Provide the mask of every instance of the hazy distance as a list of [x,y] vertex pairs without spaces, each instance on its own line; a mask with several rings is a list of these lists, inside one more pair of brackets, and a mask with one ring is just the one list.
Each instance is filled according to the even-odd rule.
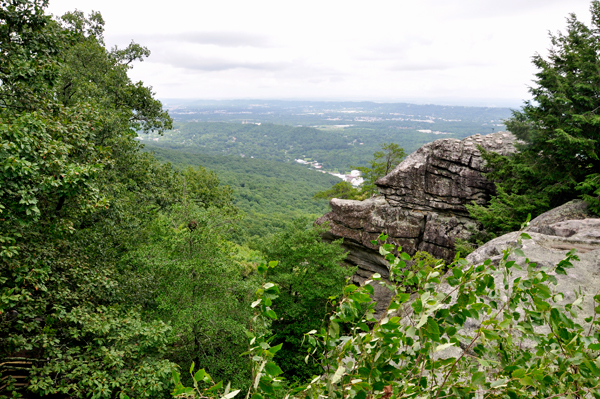
[[49,10],[57,15],[76,8],[86,12],[93,10],[101,11],[106,21],[106,44],[123,46],[133,40],[146,46],[153,52],[149,59],[135,66],[131,76],[153,86],[159,98],[238,99],[285,99],[430,103],[438,104],[517,107],[528,95],[527,88],[536,72],[529,60],[534,53],[546,54],[549,45],[548,31],[564,30],[569,13],[574,12],[584,23],[589,23],[589,0],[506,0],[502,1],[474,0],[374,1],[369,3],[354,1],[242,1],[194,2],[179,0],[167,2],[131,0],[127,1],[51,0]]

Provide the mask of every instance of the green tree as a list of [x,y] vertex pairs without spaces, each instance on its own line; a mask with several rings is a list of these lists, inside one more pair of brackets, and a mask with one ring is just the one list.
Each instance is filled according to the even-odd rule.
[[248,349],[245,337],[252,316],[250,306],[252,295],[258,284],[253,273],[254,268],[240,262],[239,248],[228,240],[235,229],[235,222],[240,219],[227,210],[213,207],[203,208],[190,201],[179,204],[160,214],[148,225],[143,244],[126,254],[119,265],[120,277],[125,302],[132,307],[140,307],[148,320],[164,320],[173,328],[172,342],[165,356],[185,369],[193,362],[206,368],[208,372],[216,378],[231,382],[238,387],[247,387],[250,383],[250,364],[247,358],[239,356]]
[[361,200],[365,199],[364,194],[360,189],[354,187],[351,183],[344,181],[337,183],[329,189],[324,191],[320,191],[316,193],[313,197],[314,200],[325,199],[329,200],[335,198],[344,199]]
[[[102,233],[96,227],[103,212],[112,208],[117,214],[124,215],[114,205],[126,203],[117,199],[125,190],[127,178],[140,173],[139,166],[150,163],[153,171],[171,172],[144,157],[138,157],[139,146],[134,139],[137,130],[167,129],[171,121],[149,89],[127,78],[128,62],[143,55],[135,45],[123,50],[106,51],[102,43],[102,18],[94,13],[86,20],[81,13],[68,14],[58,22],[44,13],[47,0],[8,0],[1,2],[0,11],[0,182],[0,354],[4,364],[3,376],[14,374],[10,365],[34,365],[26,381],[16,381],[29,393],[75,397],[114,397],[121,391],[140,397],[155,397],[164,392],[173,364],[163,359],[170,327],[159,321],[144,321],[134,309],[123,309],[114,268],[110,258],[90,257],[101,252]],[[168,179],[148,181],[147,185],[162,193],[169,192]],[[140,206],[145,212],[160,205],[161,196],[148,207]]]
[[385,143],[381,145],[382,151],[378,151],[373,154],[373,158],[368,162],[369,166],[363,166],[353,167],[361,172],[364,180],[361,190],[364,195],[368,196],[379,193],[375,184],[378,179],[385,176],[393,170],[406,156],[403,148],[394,143]]
[[287,374],[288,379],[299,380],[306,379],[321,371],[319,367],[305,362],[306,348],[302,346],[305,332],[322,327],[327,313],[331,310],[329,306],[330,298],[341,294],[346,278],[352,274],[353,270],[343,265],[345,254],[339,242],[327,243],[322,241],[321,235],[327,228],[320,226],[312,226],[308,219],[298,219],[288,226],[285,231],[274,235],[264,240],[260,248],[265,258],[279,262],[278,266],[270,273],[270,280],[278,285],[281,292],[279,298],[273,307],[279,317],[273,321],[274,344],[284,343],[282,349],[277,353],[276,361]]
[[190,201],[203,208],[215,207],[221,209],[228,209],[231,211],[236,211],[233,207],[233,192],[230,187],[221,185],[216,173],[201,166],[194,168],[189,166],[181,173],[181,187],[182,191],[181,198],[185,201]]
[[[587,26],[571,14],[567,21],[566,33],[550,34],[552,46],[546,58],[537,53],[532,59],[537,70],[534,86],[529,89],[534,99],[527,101],[521,110],[513,112],[513,116],[506,122],[507,128],[521,140],[523,144],[517,145],[519,152],[509,157],[490,153],[483,154],[491,171],[487,176],[496,183],[497,192],[487,207],[473,205],[470,209],[471,214],[481,221],[489,231],[513,231],[529,212],[534,216],[579,196],[578,188],[591,200],[597,197],[600,186],[595,178],[600,170],[600,116],[597,112],[600,106],[600,2],[592,1],[590,8],[592,19],[592,26]],[[596,199],[596,210],[600,211],[599,203]]]

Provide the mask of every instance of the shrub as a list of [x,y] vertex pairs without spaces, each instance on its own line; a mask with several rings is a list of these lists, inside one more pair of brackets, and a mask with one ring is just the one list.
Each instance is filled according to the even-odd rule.
[[[343,297],[330,317],[328,327],[308,332],[306,337],[311,348],[307,360],[314,359],[322,369],[322,373],[303,386],[289,390],[288,397],[303,398],[419,398],[476,397],[501,398],[600,397],[600,321],[596,318],[600,307],[600,295],[595,295],[595,313],[580,326],[575,319],[584,299],[581,295],[572,303],[564,303],[564,295],[554,290],[557,283],[556,274],[565,274],[577,257],[574,250],[568,252],[565,259],[552,268],[539,267],[526,258],[520,249],[507,248],[497,266],[489,260],[477,265],[468,264],[464,259],[456,259],[449,267],[449,272],[442,275],[443,264],[438,264],[426,274],[407,271],[406,262],[412,259],[399,249],[400,257],[393,256],[394,245],[383,244],[380,251],[390,262],[392,279],[410,280],[417,288],[413,294],[402,292],[397,286],[387,284],[376,274],[372,278],[392,290],[395,295],[384,317],[377,321],[373,315],[374,305],[371,299],[374,289],[369,283],[361,287],[350,285],[345,288]],[[254,364],[253,385],[247,396],[256,399],[275,396],[282,387],[281,369],[271,361],[278,348],[272,348],[265,337],[251,334],[250,351]],[[276,288],[267,284],[257,291],[255,321],[274,317],[269,307],[274,296],[262,297]],[[526,233],[522,233],[517,243],[530,238]],[[185,398],[181,385],[175,393]],[[230,398],[236,395],[232,392],[224,396]]]

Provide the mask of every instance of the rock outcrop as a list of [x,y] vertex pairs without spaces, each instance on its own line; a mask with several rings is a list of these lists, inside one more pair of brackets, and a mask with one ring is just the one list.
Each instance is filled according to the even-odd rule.
[[328,222],[331,228],[325,238],[330,240],[342,238],[349,252],[347,261],[359,267],[353,281],[360,284],[376,272],[386,278],[388,274],[387,262],[377,252],[378,246],[371,243],[383,232],[389,235],[388,242],[400,245],[406,253],[413,254],[419,250],[427,251],[436,257],[450,261],[455,256],[454,243],[456,238],[467,239],[478,226],[469,216],[465,205],[474,202],[483,204],[488,201],[494,187],[483,175],[484,163],[477,146],[502,154],[514,153],[514,136],[506,131],[483,136],[475,135],[462,140],[452,139],[441,139],[425,145],[410,155],[389,174],[376,182],[381,195],[362,201],[334,199],[330,201],[331,211],[316,221],[320,224]]
[[477,146],[505,155],[516,151],[513,145],[515,137],[506,131],[484,136],[476,135],[462,140],[452,139],[441,139],[425,145],[410,155],[389,174],[376,182],[380,191],[391,206],[407,208],[416,210],[446,213],[468,216],[465,206],[473,201],[481,204],[487,201],[494,187],[482,174],[484,163]]
[[[545,267],[552,268],[561,261],[569,250],[576,249],[580,261],[572,261],[573,267],[567,270],[567,275],[553,273],[557,280],[556,291],[564,294],[564,303],[572,303],[576,298],[576,292],[580,292],[588,297],[583,306],[583,310],[578,313],[577,322],[584,325],[584,318],[594,315],[594,302],[591,298],[600,292],[600,218],[587,209],[587,204],[579,199],[544,213],[533,220],[525,230],[532,239],[524,239],[520,248],[526,257],[538,267]],[[472,264],[479,264],[488,259],[497,264],[503,256],[503,250],[510,245],[515,246],[520,232],[512,232],[492,240],[488,242],[467,256],[466,260]],[[520,277],[523,272],[514,271],[513,279]],[[514,260],[518,262],[523,259],[513,255],[509,260]],[[499,273],[496,283],[500,285],[502,277]],[[474,326],[478,323],[473,322]]]
[[[578,295],[585,295],[585,300],[581,303],[582,309],[577,311],[576,322],[583,326],[590,325],[584,319],[593,317],[595,304],[592,298],[600,292],[600,218],[588,210],[586,202],[576,200],[544,213],[533,220],[525,230],[532,239],[523,239],[518,247],[523,251],[525,257],[512,255],[507,259],[522,265],[526,257],[538,268],[553,270],[555,265],[565,258],[568,250],[577,249],[578,261],[571,261],[573,267],[566,269],[566,275],[548,272],[556,278],[557,286],[551,286],[554,291],[565,295],[558,304],[574,303]],[[469,264],[478,265],[489,259],[497,266],[504,255],[504,250],[509,247],[517,248],[520,232],[512,232],[491,240],[465,258]],[[467,318],[461,333],[471,337],[475,334],[475,330],[481,326],[481,320]],[[455,288],[444,282],[438,287],[438,291],[449,295],[453,298],[448,307],[455,303]],[[459,356],[461,348],[454,347],[439,354],[443,357]],[[511,281],[526,276],[527,271],[513,267]],[[503,287],[503,274],[498,270],[494,276],[496,287]],[[413,308],[405,306],[399,315],[403,317],[409,316]],[[534,342],[525,341],[521,342],[523,348],[533,347]],[[545,327],[534,327],[540,333],[548,333]],[[389,299],[383,304],[378,302],[379,308],[383,310],[389,303]],[[381,317],[384,312],[380,311],[377,316]]]

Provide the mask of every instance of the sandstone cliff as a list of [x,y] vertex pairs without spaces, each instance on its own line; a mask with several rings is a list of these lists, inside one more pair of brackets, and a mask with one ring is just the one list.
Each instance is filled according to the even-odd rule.
[[[549,274],[556,279],[556,286],[550,285],[552,290],[563,295],[562,299],[558,298],[557,304],[562,305],[574,302],[580,294],[586,297],[577,312],[574,321],[588,329],[589,321],[595,314],[595,304],[592,298],[599,293],[600,281],[600,219],[588,209],[588,204],[580,200],[575,200],[547,212],[534,219],[525,230],[531,238],[522,240],[519,246],[518,241],[521,231],[509,233],[488,242],[465,258],[469,264],[479,265],[489,258],[496,267],[503,257],[505,248],[518,246],[525,256],[517,256],[514,252],[508,259],[522,266],[526,257],[536,269],[543,268],[550,270]],[[554,266],[564,259],[570,249],[577,249],[578,260],[571,260],[572,267],[567,269],[565,275],[554,272]],[[468,317],[461,332],[467,336],[474,336],[476,329],[481,328],[481,320]],[[444,282],[436,290],[453,298],[447,306],[454,304],[456,299],[456,289]],[[513,267],[509,283],[527,275],[526,268]],[[461,345],[461,349],[455,346],[439,354],[444,357],[458,356],[467,345]],[[390,298],[382,297],[377,298],[379,311],[376,316],[383,317],[383,311],[389,304]],[[496,287],[504,286],[504,274],[498,269],[494,276]],[[405,306],[399,315],[405,317],[412,312],[411,306]],[[523,349],[535,346],[533,342],[525,340],[519,343]],[[538,333],[549,333],[546,327],[535,327]],[[515,330],[514,338],[516,343],[520,334]]]
[[[586,296],[581,310],[577,312],[576,323],[586,326],[585,319],[594,315],[594,302],[592,298],[599,293],[600,281],[600,219],[588,209],[588,204],[580,200],[575,200],[547,212],[534,219],[525,230],[532,239],[523,239],[520,248],[524,254],[537,268],[546,267],[551,270],[564,258],[569,250],[576,249],[579,260],[572,262],[573,267],[566,270],[566,275],[550,272],[557,279],[557,286],[551,287],[565,296],[558,304],[573,303],[579,294]],[[491,240],[465,258],[471,264],[479,264],[489,258],[496,266],[503,256],[503,250],[510,246],[515,246],[520,232],[513,232]],[[480,323],[469,318],[465,326],[467,332],[478,327]],[[524,271],[514,270],[512,280],[526,275]],[[512,255],[509,259],[521,264],[525,258]],[[502,273],[496,273],[496,285],[502,285]]]
[[425,145],[410,155],[389,174],[376,182],[381,195],[362,201],[332,199],[330,212],[318,219],[317,223],[329,222],[331,228],[327,239],[343,238],[349,252],[348,262],[359,266],[359,274],[365,275],[372,271],[385,275],[387,269],[384,261],[380,258],[371,242],[383,231],[390,235],[390,242],[401,245],[406,252],[412,254],[418,250],[423,250],[448,261],[454,257],[454,241],[457,237],[468,238],[470,228],[477,228],[464,206],[474,201],[481,204],[486,202],[493,191],[493,185],[482,174],[484,162],[476,145],[503,154],[514,152],[514,135],[504,132],[484,136],[476,135],[463,140],[451,139],[441,139]]
[[[506,154],[514,152],[514,136],[506,131],[483,136],[477,135],[462,139],[441,139],[425,145],[410,155],[389,174],[376,182],[381,195],[362,201],[334,199],[330,201],[331,211],[317,220],[318,225],[328,221],[330,229],[325,238],[329,240],[343,238],[345,248],[349,251],[347,261],[359,267],[353,279],[355,283],[361,284],[377,271],[384,278],[389,277],[387,263],[378,253],[378,246],[371,244],[383,231],[390,236],[387,242],[402,246],[404,251],[412,255],[419,250],[427,251],[436,257],[450,261],[455,256],[454,243],[456,238],[468,238],[471,234],[470,229],[477,229],[477,225],[470,217],[464,205],[474,202],[481,204],[487,202],[495,187],[481,174],[484,170],[484,162],[478,149],[478,145],[490,151]],[[375,294],[384,306],[386,293],[382,291]]]

